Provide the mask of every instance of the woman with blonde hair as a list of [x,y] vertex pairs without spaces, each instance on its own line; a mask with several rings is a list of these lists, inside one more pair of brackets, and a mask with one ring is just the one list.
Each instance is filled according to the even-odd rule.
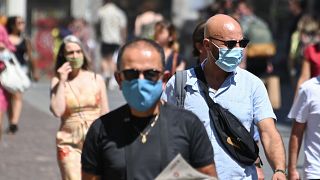
[[88,129],[93,121],[109,111],[108,102],[105,84],[101,76],[93,72],[88,69],[88,59],[84,52],[83,46],[78,38],[72,35],[71,35],[64,38],[59,50],[57,57],[55,69],[56,73],[51,82],[51,101],[50,108],[53,114],[61,119],[61,125],[56,137],[58,163],[61,171],[62,179],[75,180],[81,180],[81,158],[82,146]]

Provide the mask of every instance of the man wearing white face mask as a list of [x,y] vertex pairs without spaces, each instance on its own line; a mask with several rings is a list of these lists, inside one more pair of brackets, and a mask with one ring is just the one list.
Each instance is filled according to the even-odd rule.
[[104,179],[121,180],[131,180],[135,179],[144,180],[154,179],[167,165],[177,154],[181,154],[191,166],[201,172],[212,176],[216,176],[215,168],[213,162],[213,155],[212,148],[204,127],[197,117],[190,112],[167,104],[160,101],[160,97],[169,74],[164,73],[164,53],[162,48],[153,41],[145,39],[139,39],[128,43],[121,48],[118,57],[118,71],[115,76],[126,100],[127,104],[101,117],[94,122],[89,130],[83,147],[82,162],[82,180]]
[[[249,41],[244,38],[241,28],[238,22],[229,16],[221,14],[218,14],[210,18],[206,23],[205,27],[203,44],[207,52],[207,58],[201,65],[202,72],[206,81],[210,98],[236,116],[249,132],[253,123],[258,126],[262,143],[270,164],[274,171],[273,179],[286,179],[285,174],[285,153],[283,143],[280,135],[275,125],[276,118],[271,106],[265,86],[259,78],[248,72],[238,67],[242,60],[243,56],[243,51]],[[181,88],[186,92],[184,101],[183,108],[190,110],[196,114],[204,125],[214,150],[214,157],[219,179],[258,179],[254,164],[250,165],[246,165],[239,162],[232,158],[218,137],[217,132],[209,115],[209,109],[206,102],[203,87],[201,89],[199,76],[196,75],[195,68],[187,70],[185,86]],[[175,75],[168,81],[165,91],[162,96],[162,99],[173,104],[180,105],[175,85]]]

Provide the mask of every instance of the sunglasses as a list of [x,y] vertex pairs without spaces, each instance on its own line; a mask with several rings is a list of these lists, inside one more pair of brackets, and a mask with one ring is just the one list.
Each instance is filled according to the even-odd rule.
[[228,40],[226,41],[212,37],[208,37],[208,39],[218,40],[219,41],[224,43],[228,48],[228,49],[232,49],[233,48],[237,45],[238,42],[240,44],[238,45],[242,48],[244,48],[248,45],[249,41],[249,40],[245,38],[241,40],[237,41],[238,40]]
[[149,80],[155,82],[158,80],[161,74],[161,72],[157,70],[151,69],[146,70],[142,71],[134,69],[127,69],[120,72],[124,73],[123,74],[126,80],[130,81],[136,79],[138,79],[140,74],[142,73],[144,77],[144,79]]

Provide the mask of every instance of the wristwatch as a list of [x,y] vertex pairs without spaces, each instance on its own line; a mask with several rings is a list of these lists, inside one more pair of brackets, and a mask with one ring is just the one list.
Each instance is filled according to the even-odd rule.
[[276,172],[283,173],[286,177],[287,175],[287,174],[285,170],[280,169],[276,169],[275,168],[274,173],[278,173]]

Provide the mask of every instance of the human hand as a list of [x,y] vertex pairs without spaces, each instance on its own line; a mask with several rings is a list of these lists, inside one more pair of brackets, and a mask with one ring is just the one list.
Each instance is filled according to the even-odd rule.
[[69,74],[72,70],[72,68],[69,62],[65,62],[57,71],[59,75],[59,77],[58,75],[60,81],[63,82],[67,81],[68,76]]
[[289,168],[288,173],[288,180],[299,180],[300,178],[299,171],[298,173],[297,169],[293,168],[295,169],[291,169],[291,171]]
[[256,167],[257,174],[258,176],[258,180],[264,180],[265,178],[264,173],[262,168],[258,167]]
[[273,175],[272,180],[286,180],[286,175],[284,173],[280,172],[275,172]]

